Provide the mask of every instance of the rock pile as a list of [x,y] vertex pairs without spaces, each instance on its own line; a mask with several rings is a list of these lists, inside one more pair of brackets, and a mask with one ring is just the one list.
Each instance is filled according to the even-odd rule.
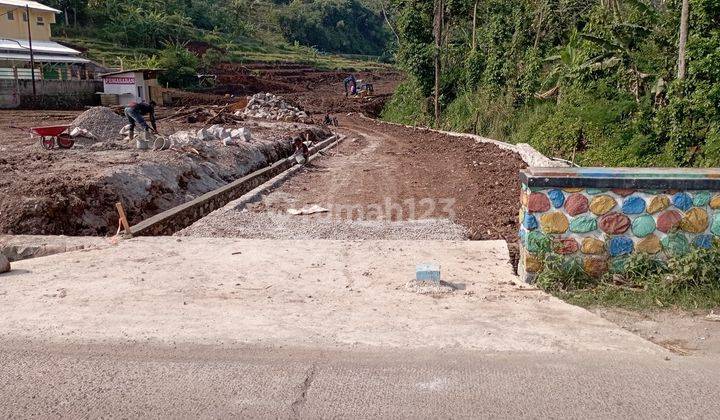
[[100,106],[89,109],[78,116],[70,125],[70,130],[77,128],[88,131],[97,141],[118,141],[122,140],[121,130],[127,124],[127,120],[114,112],[110,108]]
[[169,136],[173,146],[181,147],[184,146],[204,146],[206,142],[215,141],[222,141],[225,146],[236,144],[241,141],[249,142],[252,138],[250,130],[244,127],[231,129],[218,125],[213,125],[209,127],[200,129],[196,131],[192,130],[187,130],[179,131]]
[[281,97],[268,93],[258,93],[251,97],[247,105],[243,111],[237,111],[234,115],[249,117],[290,122],[308,122],[309,118],[307,113],[296,106],[290,104]]

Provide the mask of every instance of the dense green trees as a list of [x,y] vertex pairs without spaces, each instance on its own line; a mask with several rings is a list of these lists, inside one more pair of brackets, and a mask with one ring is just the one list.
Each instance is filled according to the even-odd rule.
[[[720,0],[689,0],[689,32],[687,44],[687,68],[685,80],[678,80],[678,43],[682,0],[659,2],[637,0],[445,0],[444,36],[441,49],[443,64],[441,95],[444,127],[483,134],[516,142],[529,142],[547,154],[574,159],[582,164],[643,165],[720,165]],[[400,40],[397,60],[413,80],[403,87],[404,97],[429,98],[433,93],[433,71],[428,62],[435,50],[431,37],[432,1],[393,0],[389,9],[395,19]],[[403,110],[414,110],[405,99],[392,101],[385,114],[387,118],[409,121]],[[423,121],[428,121],[429,107],[425,98],[419,104],[424,111]],[[413,96],[406,91],[413,86],[418,90]],[[473,31],[473,16],[478,27]]]
[[382,53],[389,38],[389,34],[381,17],[356,0],[319,0],[308,2],[296,0],[291,3],[279,13],[279,20],[283,33],[288,40],[315,47],[322,51],[378,55]]
[[377,10],[368,8],[364,2],[359,0],[314,0],[310,1],[254,0],[50,0],[46,3],[61,10],[60,22],[66,25],[58,30],[80,36],[93,36],[127,47],[159,48],[167,42],[177,43],[192,40],[210,40],[234,43],[238,38],[277,34],[277,38],[310,46],[314,46],[322,51],[381,55],[391,35],[383,23],[383,18]]

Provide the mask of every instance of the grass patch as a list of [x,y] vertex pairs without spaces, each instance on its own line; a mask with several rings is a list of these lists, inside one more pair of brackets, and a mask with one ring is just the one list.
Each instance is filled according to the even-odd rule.
[[544,267],[539,274],[536,282],[537,286],[572,304],[585,307],[618,307],[637,310],[679,308],[685,310],[711,309],[720,307],[720,246],[717,242],[709,249],[693,247],[686,252],[668,255],[663,259],[654,258],[646,254],[635,254],[628,257],[601,278],[592,278],[584,271],[579,259],[565,259],[554,256],[546,256]]
[[676,308],[686,310],[713,309],[720,306],[720,287],[711,286],[673,292],[660,288],[655,288],[636,290],[620,288],[614,285],[602,283],[591,288],[572,291],[559,291],[552,294],[572,304],[583,307],[614,307],[637,310],[660,309]]
[[409,78],[397,87],[394,94],[390,100],[385,106],[381,115],[381,119],[386,121],[408,125],[423,126],[431,126],[432,120],[428,110],[427,101],[423,96],[419,85],[414,78]]

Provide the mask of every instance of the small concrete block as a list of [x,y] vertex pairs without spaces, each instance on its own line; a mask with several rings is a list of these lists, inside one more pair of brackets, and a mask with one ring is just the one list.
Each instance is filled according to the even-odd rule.
[[437,283],[441,282],[440,281],[440,265],[432,263],[421,263],[416,266],[416,281],[429,281]]

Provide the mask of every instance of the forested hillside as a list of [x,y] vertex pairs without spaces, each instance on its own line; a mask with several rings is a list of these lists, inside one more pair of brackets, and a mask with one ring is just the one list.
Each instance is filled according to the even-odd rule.
[[296,42],[322,52],[382,55],[391,37],[378,10],[359,0],[187,0],[45,0],[44,3],[63,11],[54,30],[56,34],[76,38],[90,38],[115,44],[120,47],[156,49],[171,43],[182,43],[188,41],[205,41],[215,45],[231,44],[270,47]]
[[[392,0],[388,12],[394,31],[399,37],[398,64],[410,75],[386,109],[384,118],[409,123],[434,124],[434,56],[439,51],[440,76],[439,103],[442,116],[437,124],[448,129],[478,133],[506,141],[530,143],[548,155],[570,158],[583,165],[720,166],[720,0],[689,0],[686,53],[680,54],[682,0],[439,0]],[[440,31],[437,45],[434,29]]]

